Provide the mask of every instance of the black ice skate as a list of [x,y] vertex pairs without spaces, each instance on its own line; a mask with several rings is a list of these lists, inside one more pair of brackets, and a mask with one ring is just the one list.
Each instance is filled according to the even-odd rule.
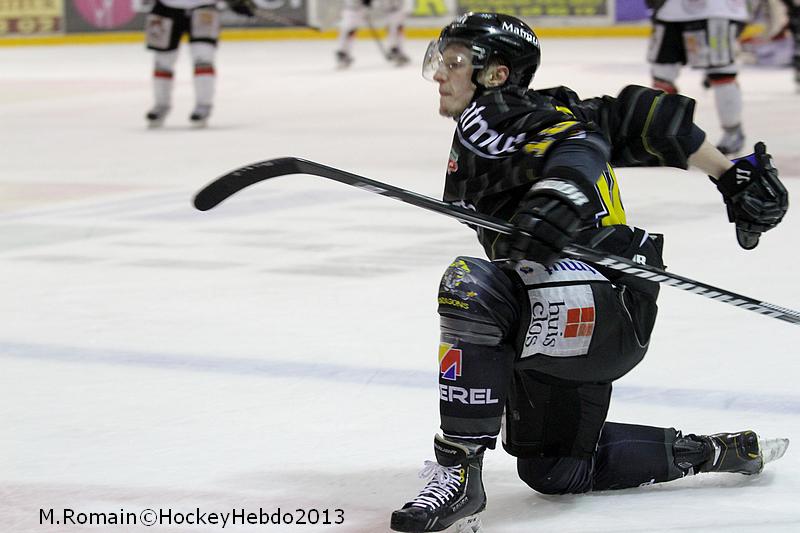
[[193,126],[201,128],[206,126],[208,119],[210,115],[212,106],[208,104],[197,104],[192,112],[190,116],[190,121]]
[[147,112],[146,117],[148,124],[149,128],[157,128],[163,125],[165,119],[170,110],[170,106],[161,104],[156,104],[151,110]]
[[398,48],[393,46],[387,55],[387,60],[393,63],[397,66],[400,67],[404,66],[410,62],[409,57]]
[[784,438],[766,439],[759,438],[757,434],[750,430],[737,433],[722,433],[699,437],[706,443],[708,458],[703,464],[699,465],[699,472],[727,472],[751,475],[760,473],[763,469],[765,464],[781,458],[788,448],[789,440]]
[[745,139],[745,135],[740,125],[728,128],[723,128],[723,135],[717,146],[719,151],[726,155],[732,155],[741,151],[744,145]]
[[344,51],[336,51],[336,61],[338,69],[345,69],[349,67],[353,63],[353,59],[351,55]]
[[391,518],[391,529],[398,532],[417,533],[442,531],[457,523],[456,530],[460,533],[472,533],[480,530],[480,519],[475,515],[485,508],[486,498],[481,476],[484,447],[462,443],[451,442],[436,434],[434,445],[437,462],[425,461],[425,467],[420,473],[420,477],[433,476],[416,498],[404,505],[402,509],[393,512]]

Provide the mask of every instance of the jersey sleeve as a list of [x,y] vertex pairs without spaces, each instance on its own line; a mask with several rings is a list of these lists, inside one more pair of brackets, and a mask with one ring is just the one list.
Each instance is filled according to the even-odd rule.
[[562,102],[572,110],[578,118],[586,122],[594,123],[607,139],[611,148],[610,163],[615,166],[670,166],[684,169],[688,168],[688,159],[699,147],[705,139],[705,134],[694,122],[695,100],[679,94],[667,94],[661,91],[641,86],[629,85],[622,90],[617,97],[606,96],[581,100],[569,89],[562,87],[547,90],[552,97]]

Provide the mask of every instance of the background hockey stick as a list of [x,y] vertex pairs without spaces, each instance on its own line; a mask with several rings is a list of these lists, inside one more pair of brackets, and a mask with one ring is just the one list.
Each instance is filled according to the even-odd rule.
[[[443,214],[461,221],[505,234],[526,233],[509,222],[361,176],[300,158],[287,157],[259,162],[236,169],[218,178],[199,191],[194,199],[194,206],[201,211],[209,210],[239,191],[253,184],[275,177],[294,174],[309,174],[329,179],[401,201],[405,203]],[[761,301],[646,265],[636,263],[628,259],[577,245],[570,245],[562,251],[564,256],[585,261],[617,270],[625,274],[675,287],[683,290],[794,324],[800,324],[800,312]]]
[[307,28],[315,31],[320,32],[321,28],[303,21],[296,19],[279,15],[268,9],[260,8],[256,8],[254,11],[255,18],[285,26],[291,26]]
[[391,60],[391,58],[384,46],[381,37],[375,27],[373,23],[372,18],[368,11],[365,16],[367,27],[372,37],[372,39],[375,43],[383,57],[388,60]]

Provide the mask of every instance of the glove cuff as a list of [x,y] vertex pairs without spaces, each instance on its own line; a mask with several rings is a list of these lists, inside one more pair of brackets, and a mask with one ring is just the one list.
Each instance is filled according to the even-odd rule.
[[709,177],[723,196],[727,199],[735,196],[749,186],[752,178],[756,177],[758,170],[748,159],[742,159],[734,162],[732,166],[715,181],[710,175]]
[[585,193],[573,182],[569,180],[556,177],[548,177],[534,183],[526,194],[526,199],[546,197],[556,199],[561,203],[566,205],[577,214],[580,219],[584,220],[592,218],[594,211],[592,203]]

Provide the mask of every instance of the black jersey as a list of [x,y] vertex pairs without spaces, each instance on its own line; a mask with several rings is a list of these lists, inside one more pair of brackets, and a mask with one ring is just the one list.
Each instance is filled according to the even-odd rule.
[[[608,96],[582,100],[570,89],[563,87],[540,90],[523,90],[513,87],[481,91],[458,119],[448,164],[443,200],[507,220],[516,212],[524,195],[535,182],[545,177],[544,170],[561,145],[569,145],[575,169],[593,169],[585,171],[571,171],[567,177],[591,199],[591,216],[585,221],[586,229],[627,223],[613,166],[668,166],[686,168],[688,156],[698,148],[704,139],[704,133],[693,124],[694,100],[680,95],[669,95],[646,87],[628,86],[616,98]],[[492,249],[495,233],[479,229],[479,237],[490,258],[494,259]],[[583,155],[596,163],[581,166]]]

